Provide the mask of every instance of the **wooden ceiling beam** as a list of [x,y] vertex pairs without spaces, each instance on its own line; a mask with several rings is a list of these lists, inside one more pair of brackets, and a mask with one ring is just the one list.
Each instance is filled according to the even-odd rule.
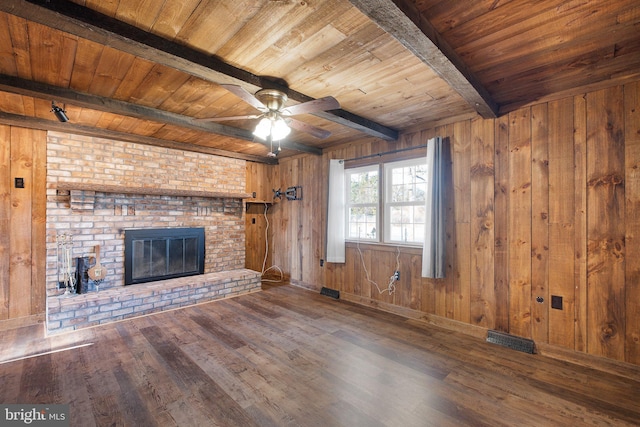
[[161,147],[180,150],[220,156],[267,164],[277,164],[277,158],[246,154],[224,150],[193,144],[188,144],[151,137],[121,132],[100,128],[75,124],[71,122],[62,122],[2,112],[0,112],[0,124],[49,131],[56,131],[101,138]]
[[394,37],[404,46],[432,69],[456,91],[483,118],[496,118],[500,108],[492,99],[489,93],[453,49],[421,14],[415,6],[414,2],[409,0],[349,0],[352,4],[371,19],[385,31]]
[[[0,74],[0,90],[7,92],[69,104],[85,108],[147,120],[155,121],[169,124],[198,131],[227,136],[252,142],[260,143],[270,148],[270,144],[255,138],[251,131],[211,122],[199,121],[191,117],[153,108],[95,95],[85,93],[74,90]],[[284,148],[317,155],[322,155],[322,150],[316,147],[312,147],[290,141],[283,141],[280,145]]]
[[[214,83],[240,85],[252,93],[262,88],[276,89],[285,92],[290,99],[299,102],[306,102],[314,99],[282,84],[231,65],[214,56],[203,53],[153,34],[85,7],[66,0],[1,0],[0,10],[94,42],[99,43],[153,62],[167,66]],[[338,110],[313,113],[314,115],[376,137],[391,141],[397,140],[399,134],[397,130],[382,125],[339,108]]]

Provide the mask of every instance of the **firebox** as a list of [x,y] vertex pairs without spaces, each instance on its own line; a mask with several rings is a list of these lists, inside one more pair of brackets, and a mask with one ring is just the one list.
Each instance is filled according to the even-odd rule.
[[205,244],[205,235],[204,228],[150,228],[146,229],[125,229],[125,285],[129,285],[172,278],[195,275],[204,273]]

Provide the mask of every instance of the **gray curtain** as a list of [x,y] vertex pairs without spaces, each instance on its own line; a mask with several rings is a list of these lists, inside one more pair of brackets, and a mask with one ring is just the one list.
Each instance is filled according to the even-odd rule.
[[429,278],[445,278],[445,225],[444,192],[444,164],[443,141],[440,136],[427,141],[427,169],[428,179],[426,197],[426,209],[425,232],[422,261],[422,277]]

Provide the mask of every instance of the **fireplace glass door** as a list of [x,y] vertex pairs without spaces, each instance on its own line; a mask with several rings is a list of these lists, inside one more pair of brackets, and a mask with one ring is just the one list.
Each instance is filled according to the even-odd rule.
[[170,228],[166,229],[125,230],[125,285],[199,274],[202,274],[204,267],[204,229],[196,228]]

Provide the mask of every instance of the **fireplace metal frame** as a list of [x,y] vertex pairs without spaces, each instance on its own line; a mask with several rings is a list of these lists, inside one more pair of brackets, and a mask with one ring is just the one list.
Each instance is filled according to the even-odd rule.
[[[125,236],[124,240],[125,248],[125,257],[124,262],[125,278],[124,282],[125,286],[180,277],[187,277],[204,273],[205,245],[205,230],[201,227],[186,228],[180,227],[174,228],[153,228],[131,229],[125,229]],[[139,240],[167,240],[179,238],[193,238],[197,238],[197,269],[192,271],[175,274],[170,274],[159,276],[148,277],[139,279],[133,279],[133,250],[131,250],[133,242]]]

